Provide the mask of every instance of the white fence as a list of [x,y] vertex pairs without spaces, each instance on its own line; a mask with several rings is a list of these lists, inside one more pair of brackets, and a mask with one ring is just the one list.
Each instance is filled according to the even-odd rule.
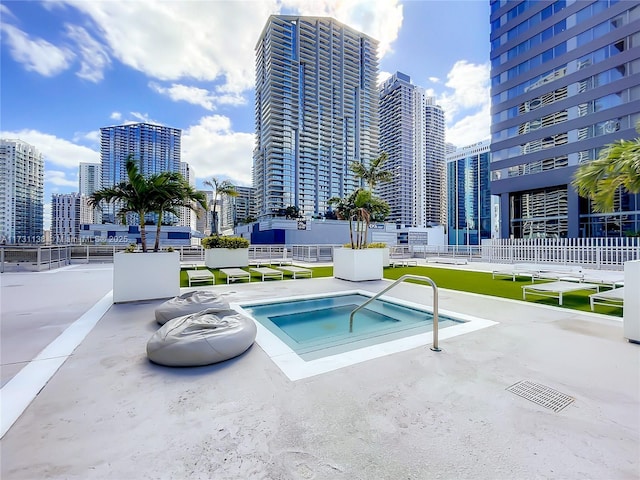
[[520,262],[535,263],[578,264],[590,268],[601,269],[622,268],[626,261],[640,259],[640,238],[572,238],[568,239],[496,239],[483,241],[481,252],[483,261],[498,263],[516,263]]

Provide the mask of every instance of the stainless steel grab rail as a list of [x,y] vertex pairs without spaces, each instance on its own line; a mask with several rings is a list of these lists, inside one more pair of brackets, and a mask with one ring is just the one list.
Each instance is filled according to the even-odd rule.
[[430,277],[406,274],[399,278],[387,287],[373,296],[361,305],[355,308],[350,315],[349,332],[353,333],[353,320],[355,313],[363,308],[406,279],[420,280],[428,282],[432,287],[434,293],[433,308],[433,344],[430,350],[437,351],[442,351],[438,346],[438,288],[434,281]]

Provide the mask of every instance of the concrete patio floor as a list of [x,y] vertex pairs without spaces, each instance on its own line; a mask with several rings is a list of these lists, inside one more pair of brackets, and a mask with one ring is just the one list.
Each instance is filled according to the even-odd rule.
[[[159,301],[112,305],[0,441],[1,479],[391,479],[640,478],[640,347],[623,339],[621,319],[440,289],[440,308],[499,322],[494,326],[441,341],[442,352],[432,352],[427,345],[291,382],[256,343],[237,359],[208,367],[173,369],[150,364],[145,355],[146,342],[157,328],[153,312]],[[7,382],[29,361],[39,337],[42,349],[85,310],[102,298],[110,280],[106,266],[76,266],[49,274],[2,274],[2,337],[19,341],[17,311],[6,307],[22,300],[22,314],[50,309],[57,327],[37,326],[20,330],[29,348],[17,363],[7,366],[3,355],[3,404],[5,399],[5,368],[11,369]],[[228,293],[230,302],[359,289],[377,292],[390,283],[386,281],[351,283],[329,278],[200,287]],[[524,379],[575,397],[575,401],[557,413],[505,390]],[[431,305],[430,288],[405,283],[388,293],[391,297]],[[17,297],[46,281],[53,292],[41,298]],[[62,307],[63,299],[82,308]],[[93,286],[85,292],[79,283]],[[66,308],[65,320],[57,317]]]

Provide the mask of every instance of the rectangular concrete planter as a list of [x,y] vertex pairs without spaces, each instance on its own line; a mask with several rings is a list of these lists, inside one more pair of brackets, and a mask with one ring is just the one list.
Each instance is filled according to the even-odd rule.
[[249,265],[249,261],[248,248],[231,249],[223,248],[213,248],[209,249],[205,249],[205,265],[210,268],[245,267]]
[[349,248],[339,248],[334,250],[333,260],[334,268],[334,277],[337,278],[352,281],[357,281],[378,280],[383,278],[383,254],[385,249],[379,248],[357,250]]
[[180,258],[178,252],[120,253],[114,255],[113,290],[113,303],[119,303],[143,300],[167,298],[179,295],[180,291]]
[[640,343],[640,295],[637,293],[640,292],[640,260],[624,262],[624,287],[623,326],[624,337],[634,343]]

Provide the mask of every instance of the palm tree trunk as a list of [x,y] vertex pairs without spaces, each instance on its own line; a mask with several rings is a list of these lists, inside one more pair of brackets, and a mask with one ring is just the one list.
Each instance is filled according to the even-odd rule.
[[158,214],[157,224],[156,235],[154,246],[154,252],[158,252],[159,250],[159,246],[160,238],[163,213],[161,210]]
[[145,213],[143,210],[138,212],[139,218],[139,223],[141,240],[141,244],[143,253],[147,252],[146,234],[145,223]]

